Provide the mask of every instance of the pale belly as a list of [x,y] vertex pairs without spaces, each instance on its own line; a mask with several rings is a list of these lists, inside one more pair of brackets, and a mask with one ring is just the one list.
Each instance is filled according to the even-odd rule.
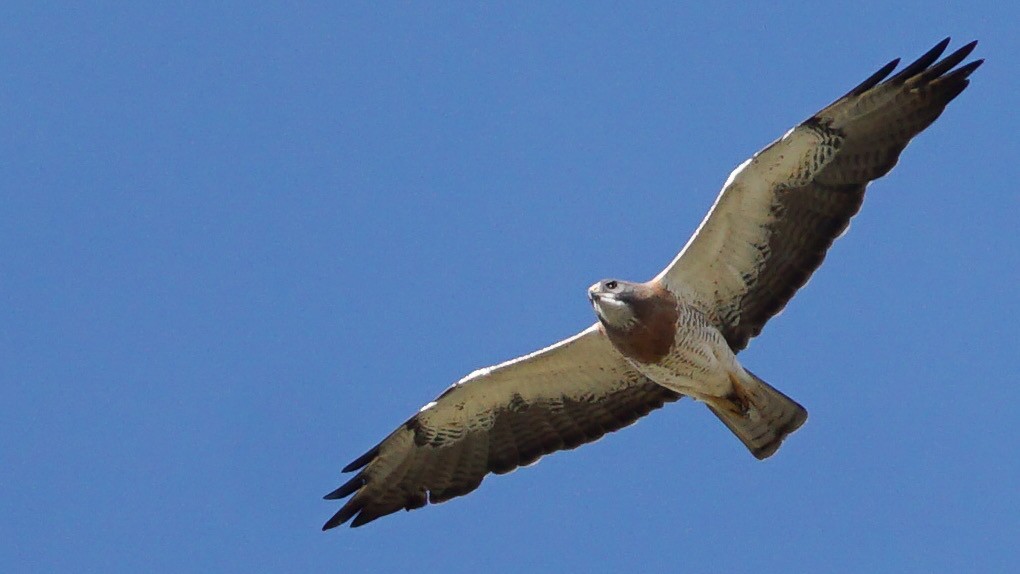
[[728,396],[733,390],[731,375],[737,375],[738,381],[743,370],[722,334],[699,313],[694,312],[686,317],[682,317],[680,323],[685,327],[678,332],[670,353],[658,362],[650,364],[628,359],[636,369],[652,380],[668,388],[696,399]]

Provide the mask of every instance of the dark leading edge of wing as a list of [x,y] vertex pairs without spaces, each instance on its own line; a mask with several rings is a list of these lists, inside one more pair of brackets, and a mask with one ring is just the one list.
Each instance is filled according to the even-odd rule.
[[883,82],[899,63],[898,59],[889,63],[844,96],[805,122],[833,130],[845,139],[832,161],[806,186],[778,191],[771,209],[774,219],[767,229],[768,243],[759,248],[769,256],[751,279],[750,287],[740,298],[720,307],[721,329],[734,350],[744,349],[751,338],[759,334],[766,322],[782,309],[822,262],[830,245],[846,228],[852,216],[860,210],[867,184],[890,171],[911,139],[934,122],[949,103],[969,85],[968,78],[984,61],[976,60],[954,70],[974,49],[978,42],[971,42],[936,63],[948,45],[948,37],[907,67]]

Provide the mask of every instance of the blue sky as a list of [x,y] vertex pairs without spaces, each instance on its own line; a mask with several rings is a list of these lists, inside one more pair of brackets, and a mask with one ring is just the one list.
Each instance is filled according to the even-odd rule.
[[[8,572],[271,571],[524,571],[854,572],[1007,571],[1020,560],[1020,474],[1017,213],[1019,10],[1002,2],[847,4],[821,10],[816,3],[621,6],[612,3],[503,5],[235,4],[63,6],[13,2],[0,9],[0,477],[0,570]],[[943,117],[907,149],[898,168],[871,188],[863,210],[810,284],[740,357],[744,364],[807,407],[811,418],[770,461],[758,462],[700,405],[682,400],[601,441],[506,476],[491,477],[472,495],[441,505],[385,518],[361,529],[318,530],[339,505],[320,498],[342,481],[339,470],[453,381],[474,369],[538,349],[593,322],[584,289],[605,275],[642,280],[656,274],[688,239],[732,167],[895,57],[915,58],[948,34],[957,46],[976,38],[986,64]]]

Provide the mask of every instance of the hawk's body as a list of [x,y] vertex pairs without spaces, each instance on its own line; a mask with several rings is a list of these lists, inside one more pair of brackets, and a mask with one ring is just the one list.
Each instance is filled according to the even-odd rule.
[[710,319],[710,312],[699,305],[696,298],[674,293],[656,280],[641,285],[607,279],[589,288],[589,296],[600,319],[600,327],[632,367],[649,379],[667,388],[705,403],[745,445],[759,459],[767,458],[777,450],[785,436],[800,427],[808,416],[801,406],[743,368],[716,323]]
[[440,395],[374,447],[343,469],[359,473],[325,498],[338,499],[353,495],[323,527],[329,529],[352,519],[355,527],[395,511],[440,502],[475,490],[488,472],[505,473],[557,450],[573,448],[629,424],[650,411],[686,395],[706,403],[757,458],[769,457],[808,416],[802,407],[742,367],[735,357],[807,280],[860,207],[868,183],[890,171],[911,138],[925,129],[968,84],[981,59],[958,67],[974,48],[972,42],[940,61],[948,39],[889,79],[899,60],[891,62],[844,96],[801,124],[739,166],[727,180],[713,207],[689,242],[665,270],[646,284],[603,280],[588,291],[600,322],[573,337],[527,356],[473,372]]

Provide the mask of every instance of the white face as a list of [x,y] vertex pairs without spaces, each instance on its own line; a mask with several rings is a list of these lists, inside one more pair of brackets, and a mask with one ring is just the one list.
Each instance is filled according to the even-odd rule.
[[602,293],[593,298],[592,302],[596,312],[602,321],[612,326],[623,329],[629,329],[637,323],[637,319],[630,305],[618,299],[615,295],[611,294]]

